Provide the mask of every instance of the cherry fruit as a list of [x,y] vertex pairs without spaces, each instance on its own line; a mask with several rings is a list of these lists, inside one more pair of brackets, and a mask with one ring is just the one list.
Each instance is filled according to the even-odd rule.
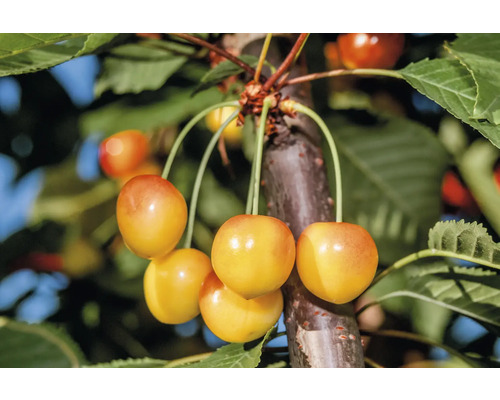
[[201,286],[205,278],[212,270],[209,257],[199,250],[188,248],[172,251],[164,257],[152,260],[146,270],[144,277],[144,292],[147,305],[154,317],[161,322],[167,324],[178,324],[186,322],[197,316],[200,312],[198,299]]
[[245,299],[224,285],[213,271],[207,276],[200,290],[199,303],[202,317],[207,326],[216,336],[225,341],[242,343],[251,341],[261,337],[278,321],[283,309],[283,297],[280,289],[254,299]]
[[125,130],[115,134],[102,141],[99,147],[99,164],[106,175],[113,178],[118,178],[132,171],[140,165],[148,156],[150,150],[149,146],[149,142],[147,138],[141,131],[135,130]]
[[168,181],[159,176],[153,175],[139,175],[128,181],[122,188],[118,197],[116,211],[118,226],[126,245],[136,254],[141,257],[150,259],[164,256],[176,246],[182,235],[186,226],[187,218],[187,206],[184,198],[180,192]]
[[393,68],[403,51],[405,38],[403,33],[348,33],[339,35],[337,40],[339,48],[340,56],[344,65],[349,69],[362,68]]
[[301,280],[308,290],[318,297],[331,303],[342,304],[354,300],[366,290],[374,278],[378,263],[378,253],[375,243],[370,235],[365,229],[358,225],[342,222],[318,222],[310,225],[303,231],[297,242],[297,269]]
[[226,221],[219,229],[213,241],[211,256],[213,267],[215,272],[225,285],[246,299],[251,299],[275,291],[283,285],[290,274],[294,264],[295,256],[295,241],[289,228],[280,220],[272,217],[259,215],[237,215]]

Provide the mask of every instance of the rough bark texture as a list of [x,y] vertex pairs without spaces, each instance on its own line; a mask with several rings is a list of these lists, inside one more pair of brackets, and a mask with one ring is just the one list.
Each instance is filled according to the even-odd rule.
[[[286,119],[286,126],[279,127],[279,131],[286,134],[278,141],[266,145],[262,168],[264,190],[268,203],[268,214],[276,217],[287,223],[296,240],[307,226],[313,222],[333,220],[332,200],[329,196],[329,186],[322,154],[319,147],[320,137],[316,126],[308,117],[300,116],[295,119]],[[324,301],[311,294],[302,284],[295,268],[283,288],[285,300],[285,321],[287,332],[291,367],[364,367],[363,351],[358,327],[354,314],[352,304],[336,305]],[[262,35],[252,34],[227,35],[225,45],[239,50],[243,53],[259,55],[262,44]],[[292,37],[273,38],[272,44],[267,57],[275,66],[279,65],[293,44]],[[307,84],[284,87],[282,94],[311,107],[310,90]],[[300,67],[296,67],[290,77],[298,75]],[[301,76],[306,71],[300,70]]]

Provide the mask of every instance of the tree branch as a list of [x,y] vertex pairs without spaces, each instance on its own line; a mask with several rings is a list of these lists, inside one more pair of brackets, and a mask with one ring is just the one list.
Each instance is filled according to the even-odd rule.
[[188,34],[182,33],[168,33],[171,35],[181,38],[190,42],[209,49],[237,65],[253,76],[255,73],[255,69],[238,58],[225,50],[202,39]]

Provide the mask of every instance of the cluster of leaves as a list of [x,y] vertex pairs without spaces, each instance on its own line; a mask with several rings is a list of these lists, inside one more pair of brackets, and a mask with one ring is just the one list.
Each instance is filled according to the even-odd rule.
[[[426,314],[426,319],[413,318],[413,327],[418,333],[434,338],[438,347],[453,316],[436,310],[446,310],[473,318],[496,336],[499,328],[500,284],[498,277],[500,248],[481,224],[460,222],[437,222],[441,213],[441,178],[451,163],[455,163],[480,206],[483,221],[497,236],[500,231],[499,192],[491,178],[500,145],[500,104],[497,97],[500,84],[500,34],[459,34],[456,40],[444,46],[444,57],[417,61],[399,70],[404,81],[430,99],[467,125],[455,124],[450,134],[441,129],[438,136],[431,127],[416,118],[352,106],[346,112],[327,108],[319,110],[332,130],[341,158],[344,187],[345,219],[363,226],[373,235],[379,249],[381,265],[389,272],[367,292],[387,312],[400,316]],[[130,34],[0,34],[0,76],[16,75],[43,70],[80,56],[99,54],[102,70],[95,84],[96,102],[78,116],[79,135],[84,138],[98,131],[106,136],[124,129],[141,129],[158,135],[166,129],[173,129],[204,108],[221,100],[224,96],[213,86],[243,71],[228,60],[211,69],[198,59],[207,53],[182,41],[143,39]],[[111,260],[93,278],[92,284],[104,291],[133,301],[134,307],[142,301],[142,275],[146,265],[125,249],[113,250],[110,241],[117,231],[112,211],[118,188],[105,178],[91,183],[79,181],[74,172],[75,158],[71,156],[64,162],[48,169],[44,189],[36,204],[32,217],[32,228],[49,220],[77,230],[100,245]],[[0,322],[0,358],[6,365],[16,359],[16,366],[80,366],[93,364],[84,358],[70,339],[48,325],[27,325],[3,318]],[[233,182],[217,161],[204,177],[194,238],[197,247],[209,253],[214,230],[229,217],[242,212],[252,148],[246,141],[242,152],[235,155],[233,171],[239,178]],[[276,334],[271,330],[261,342],[247,345],[230,344],[209,355],[168,362],[160,359],[136,358],[99,365],[111,367],[254,367],[260,364],[263,346]],[[188,200],[196,169],[195,159],[206,141],[206,132],[195,132],[196,139],[188,142],[172,173],[172,180]],[[482,355],[468,353],[465,358],[470,365],[486,365]],[[474,267],[463,267],[456,264],[459,259],[475,263]],[[257,58],[243,54],[240,59],[255,65]],[[39,357],[29,357],[30,351],[38,351]],[[424,304],[435,306],[428,314]],[[134,356],[140,356],[142,351],[128,351]],[[245,131],[251,136],[251,125],[246,125]],[[471,145],[466,144],[470,137],[477,140]],[[311,37],[310,46],[319,45]],[[158,147],[159,158],[165,149]],[[433,314],[439,321],[430,322]]]

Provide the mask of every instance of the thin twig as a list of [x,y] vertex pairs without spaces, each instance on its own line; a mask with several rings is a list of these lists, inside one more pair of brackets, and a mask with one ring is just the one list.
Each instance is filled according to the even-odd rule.
[[255,69],[238,58],[225,50],[202,39],[188,34],[182,33],[168,33],[171,35],[176,36],[198,45],[209,49],[237,65],[253,76],[255,73]]
[[295,60],[297,54],[301,49],[303,44],[307,38],[309,34],[307,33],[301,33],[295,43],[290,52],[282,63],[276,71],[265,83],[261,89],[265,92],[269,91],[279,78],[285,73]]
[[323,72],[310,74],[293,78],[287,81],[280,85],[282,87],[306,82],[319,79],[331,77],[347,75],[368,76],[382,76],[391,77],[395,78],[402,79],[402,75],[398,71],[382,69],[338,69],[334,70],[328,71]]

